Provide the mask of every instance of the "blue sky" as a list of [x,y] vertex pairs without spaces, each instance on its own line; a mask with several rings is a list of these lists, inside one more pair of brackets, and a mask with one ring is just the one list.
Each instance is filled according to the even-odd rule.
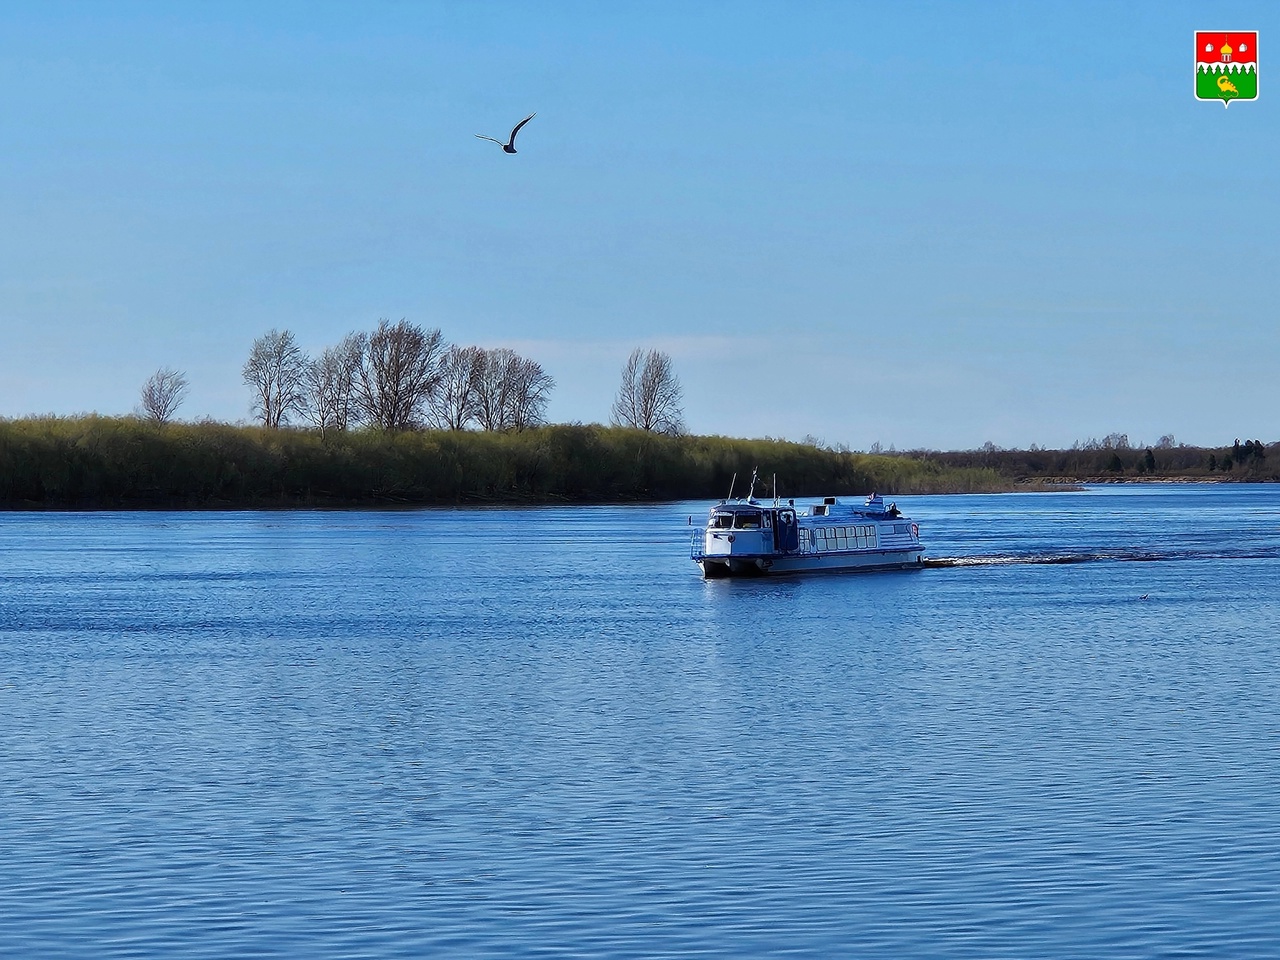
[[[256,335],[286,327],[312,352],[385,317],[440,327],[451,342],[513,347],[541,362],[558,382],[549,413],[554,421],[606,421],[625,355],[637,345],[670,351],[683,382],[688,426],[697,433],[818,438],[855,447],[1061,446],[1118,431],[1152,444],[1164,433],[1193,444],[1280,438],[1280,296],[1280,66],[1271,80],[1269,37],[1280,47],[1280,6],[1269,3],[736,3],[7,3],[0,6],[0,335],[0,415],[131,411],[146,376],[163,365],[185,370],[192,388],[180,416],[247,420],[250,400],[239,371]],[[1259,29],[1260,100],[1227,108],[1192,98],[1194,29]],[[535,109],[512,158],[473,134],[500,136]]]

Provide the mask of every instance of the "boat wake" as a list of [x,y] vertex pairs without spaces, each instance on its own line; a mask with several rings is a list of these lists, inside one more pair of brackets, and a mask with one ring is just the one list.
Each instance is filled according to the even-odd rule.
[[1165,551],[1143,550],[1111,550],[1083,552],[1037,553],[1032,552],[954,557],[924,558],[922,565],[927,568],[939,568],[1025,564],[1074,564],[1109,561],[1118,562],[1147,562],[1168,561],[1269,559],[1280,558],[1280,548],[1255,548],[1229,551],[1217,550],[1191,550]]

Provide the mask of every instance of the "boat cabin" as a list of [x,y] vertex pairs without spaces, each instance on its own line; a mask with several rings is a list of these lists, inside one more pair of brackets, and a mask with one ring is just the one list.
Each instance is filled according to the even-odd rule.
[[[753,546],[763,553],[794,551],[799,548],[799,528],[796,511],[793,506],[766,505],[754,500],[721,502],[710,509],[706,532],[709,540],[724,539],[726,548],[744,534],[754,541]],[[740,552],[745,545],[740,543],[733,552]]]

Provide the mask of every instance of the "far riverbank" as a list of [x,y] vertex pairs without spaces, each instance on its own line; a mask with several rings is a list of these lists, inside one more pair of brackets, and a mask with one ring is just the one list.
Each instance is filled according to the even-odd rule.
[[592,425],[555,425],[515,432],[447,431],[386,432],[371,430],[344,432],[263,428],[212,423],[156,425],[135,418],[86,417],[0,421],[0,507],[7,509],[213,509],[422,505],[640,502],[724,497],[746,493],[753,470],[759,469],[758,494],[771,493],[775,475],[780,496],[983,492],[1011,491],[1017,485],[989,467],[951,467],[920,458],[836,451],[800,443],[705,436],[668,437],[636,430]]
[[484,504],[617,503],[719,498],[746,493],[753,471],[759,470],[758,495],[772,495],[774,478],[783,497],[981,493],[1062,489],[1083,484],[1134,482],[1185,483],[1276,481],[1280,453],[1259,443],[1212,450],[1181,446],[1167,450],[991,451],[864,453],[795,442],[704,436],[668,436],[600,425],[552,425],[517,432],[360,430],[344,432],[231,425],[214,422],[157,424],[133,418],[85,416],[0,420],[0,509],[237,509]]

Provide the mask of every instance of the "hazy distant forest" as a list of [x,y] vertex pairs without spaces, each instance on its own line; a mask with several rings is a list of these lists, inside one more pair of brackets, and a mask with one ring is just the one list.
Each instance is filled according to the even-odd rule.
[[42,416],[0,420],[0,507],[11,509],[189,508],[643,501],[716,498],[744,492],[754,469],[764,481],[756,494],[771,494],[774,475],[783,497],[1000,491],[1055,488],[1060,484],[1141,480],[1280,481],[1280,444],[1240,438],[1215,448],[1188,447],[1167,436],[1147,447],[1120,433],[1076,443],[1068,450],[983,448],[969,451],[853,451],[809,438],[802,442],[687,435],[680,383],[669,355],[636,349],[621,370],[610,425],[546,424],[545,409],[555,381],[537,362],[508,351],[448,345],[438,331],[382,321],[372,333],[356,332],[314,358],[303,354],[288,331],[272,331],[255,341],[242,371],[255,426],[176,419],[188,386],[184,373],[162,368],[143,385],[138,407],[131,416]]

